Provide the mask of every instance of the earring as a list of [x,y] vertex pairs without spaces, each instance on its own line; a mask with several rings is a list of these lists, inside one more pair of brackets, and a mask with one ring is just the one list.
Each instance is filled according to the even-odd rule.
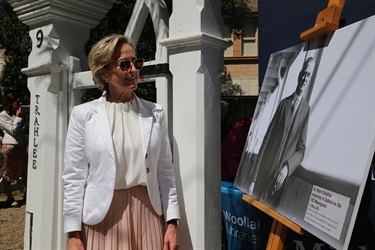
[[107,83],[108,83],[107,78],[104,78],[104,82]]

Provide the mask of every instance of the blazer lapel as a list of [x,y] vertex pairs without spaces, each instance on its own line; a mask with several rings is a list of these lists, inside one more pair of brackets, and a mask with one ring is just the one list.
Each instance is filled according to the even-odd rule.
[[151,111],[144,106],[141,100],[137,97],[136,96],[139,107],[139,118],[141,130],[143,146],[143,151],[145,158],[147,153],[147,152],[151,134],[151,132],[153,124],[153,118],[152,111]]
[[110,155],[113,159],[115,159],[113,143],[111,131],[109,125],[109,121],[106,109],[106,104],[105,106],[106,99],[104,93],[103,96],[99,98],[98,102],[96,106],[92,112],[96,112],[96,115],[95,122],[100,129],[98,130],[102,132],[97,135],[101,138],[102,139],[98,141],[102,141],[107,148]]

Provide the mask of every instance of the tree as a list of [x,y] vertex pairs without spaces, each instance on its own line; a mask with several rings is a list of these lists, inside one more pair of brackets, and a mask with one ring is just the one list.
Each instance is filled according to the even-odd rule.
[[[27,87],[27,77],[20,70],[28,66],[28,59],[31,49],[31,40],[28,33],[28,27],[20,22],[17,16],[13,11],[11,6],[4,0],[0,0],[0,91],[2,93],[11,91],[16,92],[22,96],[24,104],[28,104],[30,94]],[[86,46],[86,53],[88,53],[92,45],[106,35],[113,33],[124,33],[129,20],[136,0],[118,0],[114,3],[112,8],[96,27],[91,30],[90,34],[90,38]],[[231,30],[242,30],[246,17],[251,14],[246,0],[222,0],[221,5],[223,18],[226,25]],[[143,32],[137,45],[137,51],[143,53],[138,55],[146,60],[150,60],[154,59],[155,45],[155,39],[152,21],[149,17],[145,25]],[[145,84],[146,88],[140,88],[139,91],[143,96],[151,96],[155,95],[155,89],[149,84]],[[172,9],[173,0],[164,0],[171,15]],[[98,93],[94,90],[88,90],[89,98],[97,97]]]
[[28,56],[31,50],[31,40],[28,33],[28,27],[20,22],[17,16],[13,11],[12,7],[4,0],[0,0],[0,85],[1,97],[4,93],[11,92],[16,92],[22,99],[22,103],[29,103],[30,99],[30,94],[27,85],[27,77],[21,71],[21,69],[27,67],[28,63]]
[[0,88],[1,90],[2,83],[1,79],[3,78],[5,70],[6,64],[6,50],[0,42],[0,59],[1,57],[0,62]]
[[[135,4],[135,0],[131,1],[127,0],[118,0],[113,5],[106,15],[96,27],[91,30],[90,34],[90,38],[86,46],[86,54],[88,54],[94,43],[107,35],[114,33],[118,33],[123,34],[125,31],[132,13]],[[143,58],[147,61],[154,60],[156,45],[155,35],[151,17],[149,16],[146,22],[140,38],[137,44],[136,50],[138,57]],[[156,90],[154,84],[148,83],[140,84],[136,92],[137,95],[145,99],[152,101],[156,101]],[[92,100],[100,96],[100,91],[96,89],[90,89],[85,93],[84,101]],[[172,10],[172,0],[166,0],[165,2],[171,15]]]
[[248,5],[248,1],[246,0],[222,0],[221,2],[221,6],[222,14],[224,22],[229,29],[230,34],[231,33],[233,32],[237,36],[242,34],[242,32],[246,18],[252,15],[252,13]]
[[231,76],[226,67],[224,67],[224,72],[222,77],[221,78],[222,87],[221,90],[221,95],[224,96],[230,96],[241,95],[243,94],[243,90],[242,90],[240,85],[238,84],[233,83]]

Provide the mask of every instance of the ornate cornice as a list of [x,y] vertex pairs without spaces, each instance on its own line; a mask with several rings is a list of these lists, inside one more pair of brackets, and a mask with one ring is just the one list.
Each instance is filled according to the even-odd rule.
[[58,20],[63,22],[70,23],[91,28],[97,25],[99,22],[112,6],[114,1],[110,0],[63,0],[65,1],[57,0],[25,0],[21,1],[13,0],[7,0],[9,4],[10,4],[20,20],[25,24],[31,27],[35,26],[39,26],[51,23],[55,20]]
[[205,46],[212,47],[220,49],[224,49],[224,50],[231,45],[227,40],[222,38],[218,37],[205,33],[196,33],[198,34],[194,34],[165,39],[160,41],[160,44],[168,48],[169,49],[175,49],[191,47],[198,46]]
[[68,69],[68,67],[67,66],[59,65],[46,64],[46,65],[37,66],[37,67],[28,68],[24,68],[20,71],[25,74],[29,77],[33,77],[37,76],[48,75],[52,73],[58,73]]

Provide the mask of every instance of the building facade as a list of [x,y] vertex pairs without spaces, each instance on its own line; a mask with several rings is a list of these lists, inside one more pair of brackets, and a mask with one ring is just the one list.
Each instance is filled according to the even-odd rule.
[[248,0],[248,7],[252,13],[246,19],[243,30],[231,30],[226,26],[224,30],[224,38],[233,44],[224,51],[224,74],[222,84],[222,137],[225,137],[225,135],[234,123],[242,119],[253,115],[259,94],[259,85],[258,58],[258,4],[257,0]]

